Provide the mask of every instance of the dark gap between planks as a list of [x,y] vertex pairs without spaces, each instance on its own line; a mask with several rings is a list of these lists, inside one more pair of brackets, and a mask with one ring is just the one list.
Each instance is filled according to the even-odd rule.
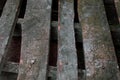
[[[119,31],[117,31],[117,27],[120,27],[119,20],[118,19],[118,15],[116,9],[114,0],[103,0],[105,8],[107,19],[110,27],[111,26],[110,28],[111,32],[111,34],[113,42],[115,49],[117,59],[119,67],[120,67],[120,44],[117,43],[120,43],[120,39],[119,35],[120,35]],[[116,31],[112,31],[112,27],[115,28],[116,26]]]
[[78,15],[77,6],[78,8],[77,1],[78,0],[74,0],[74,11],[75,15],[74,20],[75,23],[79,23]]
[[18,64],[20,60],[21,46],[21,33],[22,35],[21,30],[21,24],[18,23],[18,25],[17,23],[14,31],[14,34],[11,41],[8,52],[8,61],[17,62]]
[[[14,31],[14,33],[12,37],[12,39],[9,45],[8,44],[8,49],[6,57],[5,56],[6,62],[9,61],[17,63],[19,63],[20,59],[21,47],[21,24],[17,23],[19,24],[16,24]],[[0,76],[0,80],[17,80],[17,78],[18,74],[14,73],[6,72],[2,72]]]
[[58,21],[58,0],[52,0],[52,11],[51,20],[54,21]]
[[1,17],[3,10],[4,7],[7,0],[0,0],[0,17]]
[[[76,47],[77,51],[78,65],[78,69],[85,69],[85,63],[84,56],[83,47],[83,43],[79,41],[77,41],[80,36],[82,40],[82,32],[80,32],[81,30],[80,31],[81,27],[81,26],[78,27],[80,28],[74,28],[75,34]],[[79,23],[80,24],[80,22],[78,18],[78,13],[77,9],[78,5],[77,4],[77,0],[74,0],[74,12],[75,14],[74,23]]]
[[119,24],[118,16],[115,6],[114,0],[103,0],[105,9],[108,22],[110,25],[115,25]]
[[27,1],[28,0],[22,0],[22,3],[19,15],[19,18],[24,18],[26,9]]
[[[57,61],[58,47],[58,32],[57,28],[58,30],[57,25],[55,26],[51,25],[53,24],[51,23],[50,37],[50,45],[49,49],[50,47],[49,52],[49,57],[48,61],[49,59],[48,66],[52,66],[57,67]],[[51,15],[51,22],[54,21],[58,22],[58,0],[53,0],[52,3],[52,8],[51,12],[52,10]],[[47,77],[49,78],[46,80],[52,80],[55,78],[51,77]],[[56,76],[55,75],[55,77],[56,77]]]

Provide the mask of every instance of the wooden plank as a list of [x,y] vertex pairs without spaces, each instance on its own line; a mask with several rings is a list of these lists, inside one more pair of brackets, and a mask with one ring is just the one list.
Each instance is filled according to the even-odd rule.
[[85,56],[86,74],[86,80],[119,80],[117,76],[119,72],[119,68],[117,62],[113,45],[111,37],[111,35],[108,23],[106,17],[103,2],[102,0],[78,0],[78,9],[79,19],[81,22],[83,38],[84,52]]
[[2,68],[2,67],[5,61],[5,57],[7,54],[7,50],[9,43],[10,43],[14,28],[17,21],[19,10],[20,6],[20,2],[22,1],[19,0],[7,0],[6,4],[4,8],[3,13],[0,19],[0,73]]
[[119,21],[120,24],[120,0],[114,0],[117,13]]
[[57,72],[57,80],[76,80],[78,79],[77,66],[77,55],[75,47],[75,43],[74,28],[73,29],[74,23],[73,24],[74,18],[74,9],[73,11],[74,5],[73,6],[74,2],[73,0],[60,0],[59,11],[58,32],[58,54],[57,69],[58,69]]
[[[115,39],[118,40],[116,43],[115,41],[115,45],[120,45],[120,43],[118,41],[120,40],[120,25],[110,25],[110,28],[112,29],[110,29],[112,33],[112,34],[115,38],[113,39],[117,38]],[[80,24],[81,23],[74,23],[74,27],[76,36],[77,37],[76,42],[78,42],[82,43],[82,33],[81,35],[82,31]],[[58,34],[57,36],[58,32],[58,28],[57,25],[58,27],[58,22],[56,21],[52,21],[51,24],[52,26],[50,27],[54,29],[52,30],[53,36],[53,40],[58,40]],[[18,22],[19,26],[21,23],[22,19],[19,19]],[[17,36],[21,35],[16,33],[13,35]]]
[[[80,23],[74,23],[74,27],[76,32],[75,33],[77,38],[76,42],[82,42],[82,38],[81,31]],[[53,33],[54,37],[54,38],[56,41],[58,36],[56,35],[58,31],[57,32],[57,28],[58,22],[56,21],[52,21],[52,27],[54,30],[53,31],[54,35]]]
[[[19,63],[11,62],[6,62],[2,70],[3,72],[16,73],[17,74],[19,70]],[[52,80],[56,80],[57,76],[57,67],[51,66],[49,66],[48,69],[48,77],[51,77]],[[85,80],[85,70],[83,70],[79,69],[78,72],[79,76],[80,74],[79,79],[81,80]]]
[[[114,44],[115,45],[120,45],[120,25],[110,25],[111,30],[110,28],[114,41],[115,39]],[[74,23],[75,32],[76,36],[76,42],[78,42],[82,43],[82,32],[81,28],[80,23]],[[54,35],[53,33],[54,39],[55,40],[57,40],[57,31],[58,33],[57,28],[58,22],[56,21],[52,21],[52,27],[54,30],[53,31]]]
[[24,20],[22,22],[22,42],[21,55],[20,66],[19,71],[18,80],[46,80],[47,74],[48,55],[49,51],[49,38],[50,28],[51,6],[51,0],[28,0],[27,2],[27,6]]
[[0,79],[1,80],[17,80],[17,74],[14,73],[2,72]]
[[7,72],[14,73],[18,73],[19,69],[19,63],[11,62],[7,62],[4,64],[4,68],[3,66],[2,71]]

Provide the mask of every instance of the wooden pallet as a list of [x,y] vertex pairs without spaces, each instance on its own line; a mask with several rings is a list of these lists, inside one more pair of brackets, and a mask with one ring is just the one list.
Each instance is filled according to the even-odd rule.
[[[120,66],[120,54],[119,56],[120,51],[119,46],[120,48],[120,24],[114,24],[110,25],[107,23],[113,20],[108,21],[105,12],[105,8],[102,0],[27,0],[26,9],[25,13],[24,18],[20,17],[24,7],[25,1],[19,0],[7,0],[5,3],[5,0],[0,0],[0,9],[1,13],[0,20],[0,80],[120,80],[120,75],[118,63]],[[118,15],[119,15],[119,2],[116,2],[116,7]],[[104,2],[111,5],[112,1],[105,0]],[[116,57],[115,50],[117,54],[117,59]],[[76,23],[76,17],[78,20]],[[119,20],[119,16],[117,17]],[[111,35],[112,32],[112,37]],[[113,43],[112,41],[113,38]],[[114,46],[113,44],[114,41]]]

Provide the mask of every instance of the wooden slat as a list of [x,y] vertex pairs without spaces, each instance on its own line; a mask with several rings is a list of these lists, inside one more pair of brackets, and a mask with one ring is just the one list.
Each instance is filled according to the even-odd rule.
[[85,56],[86,74],[86,80],[120,80],[117,78],[117,74],[119,73],[119,71],[117,63],[114,49],[111,37],[111,35],[108,24],[105,13],[103,2],[102,0],[78,0],[78,9],[79,19],[81,22],[83,38],[84,52]]
[[73,11],[74,5],[73,6],[74,1],[72,0],[60,0],[59,11],[59,17],[58,32],[58,54],[57,69],[58,69],[57,72],[57,80],[76,80],[78,79],[77,66],[77,56],[75,47],[75,43],[74,28],[73,29],[74,22],[73,24],[74,16],[74,9]]
[[[120,45],[120,25],[110,25],[111,31],[113,38],[115,41],[114,40],[114,45]],[[74,23],[75,32],[76,36],[76,42],[78,42],[82,43],[82,33],[81,35],[82,31],[81,28],[80,23]],[[57,28],[58,22],[56,21],[52,21],[52,27],[55,29],[53,31],[54,35],[53,33],[54,39],[55,40],[57,40]]]
[[[111,31],[113,35],[118,41],[116,43],[115,41],[115,45],[120,45],[120,43],[118,42],[120,40],[120,25],[110,25]],[[76,38],[76,42],[78,42],[82,43],[82,36],[81,32],[82,34],[80,23],[74,23],[74,28],[76,32],[75,32],[77,40]],[[57,36],[58,32],[58,28],[57,25],[58,27],[58,22],[56,21],[52,21],[51,24],[52,22],[51,27],[53,28],[52,32],[53,31],[52,33],[55,33],[51,35],[53,35],[53,40],[58,40],[58,34]],[[21,23],[21,19],[19,19],[18,22],[19,26]],[[16,36],[20,36],[20,34],[16,34],[18,33],[14,34]]]
[[14,28],[17,20],[19,11],[20,3],[22,1],[18,0],[7,0],[6,4],[3,11],[2,15],[0,19],[0,71],[1,73],[1,68],[3,65],[5,61],[5,57],[7,54],[7,50],[9,43],[10,43]]
[[50,26],[51,8],[51,0],[28,0],[27,2],[27,6],[24,20],[22,22],[22,42],[21,55],[20,66],[19,71],[18,80],[46,80],[47,68],[48,61],[49,45]]
[[4,64],[4,68],[3,66],[2,71],[7,72],[14,73],[18,73],[19,69],[19,63],[11,62],[7,62]]
[[[19,71],[19,63],[11,62],[6,62],[2,70],[4,72],[14,73],[18,73]],[[56,76],[57,70],[57,68],[52,66],[49,66],[48,69],[48,77],[50,77],[54,79],[56,79],[56,78],[57,74]],[[80,70],[80,71],[84,72],[81,70]]]
[[[19,63],[11,62],[6,62],[2,70],[3,72],[16,73],[17,74],[19,70]],[[49,66],[48,69],[48,78],[49,76],[52,80],[56,80],[57,76],[57,68],[53,66]],[[80,74],[79,79],[81,80],[85,80],[85,70],[83,70],[79,69],[78,72],[79,76]]]
[[[81,31],[80,23],[74,23],[74,27],[76,32],[75,31],[77,39],[76,42],[82,42],[82,38]],[[58,23],[57,21],[52,21],[52,26],[54,30],[53,33],[54,33],[53,36],[54,34],[54,39],[57,40],[57,34],[56,36],[57,32],[57,28],[56,30]]]

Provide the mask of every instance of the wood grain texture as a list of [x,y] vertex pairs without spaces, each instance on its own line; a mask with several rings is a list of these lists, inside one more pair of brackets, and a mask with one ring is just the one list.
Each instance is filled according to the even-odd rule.
[[119,71],[117,63],[114,49],[111,37],[111,35],[108,23],[106,17],[103,2],[102,0],[78,0],[78,9],[79,19],[81,22],[83,38],[84,52],[85,56],[86,74],[86,80],[120,80],[117,77]]
[[51,6],[51,0],[28,0],[27,2],[27,6],[24,20],[22,22],[22,41],[21,56],[19,72],[18,79],[16,80],[46,80],[47,76],[47,67],[48,61],[49,45],[50,28]]
[[4,7],[2,15],[0,19],[0,73],[1,71],[2,67],[5,61],[5,58],[7,54],[7,50],[9,43],[10,43],[14,28],[17,21],[19,10],[20,6],[20,2],[22,1],[19,0],[7,0],[5,7]]
[[59,15],[58,30],[58,54],[57,69],[58,69],[57,72],[57,80],[76,80],[78,79],[77,60],[77,55],[75,47],[75,40],[74,27],[73,29],[74,25],[74,9],[73,11],[74,5],[73,6],[74,0],[60,0],[59,11]]

